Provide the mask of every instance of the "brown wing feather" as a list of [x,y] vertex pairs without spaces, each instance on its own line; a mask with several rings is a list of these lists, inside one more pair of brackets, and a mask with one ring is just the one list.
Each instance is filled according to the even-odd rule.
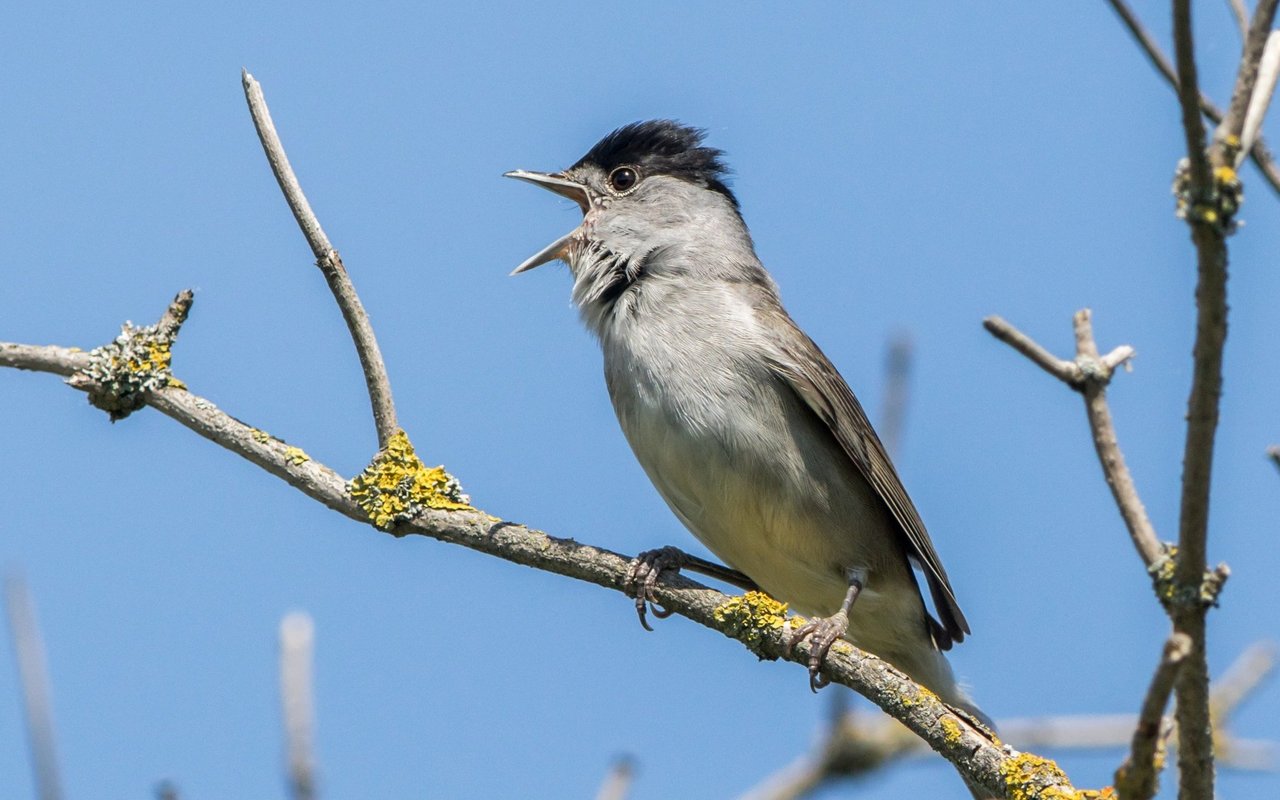
[[941,628],[932,631],[939,648],[948,649],[952,641],[961,642],[970,629],[956,599],[948,578],[919,515],[859,402],[831,362],[814,342],[798,328],[784,311],[768,328],[773,331],[787,331],[778,339],[782,357],[775,360],[773,366],[776,372],[827,426],[842,448],[888,508],[904,534],[908,557],[922,569],[941,621]]

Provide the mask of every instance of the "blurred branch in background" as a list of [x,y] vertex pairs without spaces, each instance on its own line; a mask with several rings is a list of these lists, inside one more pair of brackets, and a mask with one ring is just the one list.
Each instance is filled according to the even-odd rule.
[[596,800],[627,800],[634,777],[635,771],[635,765],[633,759],[629,756],[624,755],[616,759],[608,772],[597,793]]
[[913,366],[914,350],[912,337],[903,331],[891,336],[887,346],[884,367],[884,385],[879,431],[886,449],[896,462],[900,460],[904,422],[909,400],[910,380]]
[[159,783],[155,788],[155,800],[180,800],[180,794],[175,783],[166,780]]
[[[929,746],[893,720],[875,712],[852,711],[835,718],[812,750],[780,769],[744,795],[739,800],[797,800],[844,781],[857,779],[896,762],[930,756]],[[1211,702],[1219,766],[1246,771],[1276,771],[1280,764],[1280,743],[1236,738],[1227,726],[1234,713],[1274,671],[1276,664],[1276,647],[1268,642],[1249,646],[1212,687]],[[1022,750],[1069,750],[1114,751],[1130,748],[1139,720],[1137,713],[1000,719],[996,724],[1003,740]]]
[[1280,468],[1280,446],[1270,446],[1267,451],[1267,455],[1278,468]]
[[1247,38],[1249,23],[1249,16],[1248,11],[1243,0],[1226,0],[1239,29],[1242,40]]
[[35,614],[34,605],[25,581],[15,573],[5,576],[4,585],[5,602],[22,692],[37,795],[40,800],[62,800],[62,793],[56,755],[49,680],[44,648]]
[[292,800],[312,800],[316,797],[313,748],[314,732],[313,654],[314,650],[314,626],[311,616],[304,612],[293,612],[283,618],[280,625],[280,686],[285,737],[288,784]]

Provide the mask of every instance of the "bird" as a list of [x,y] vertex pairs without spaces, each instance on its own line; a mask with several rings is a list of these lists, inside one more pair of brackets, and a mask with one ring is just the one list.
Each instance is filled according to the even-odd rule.
[[[989,725],[990,721],[958,683],[943,653],[971,631],[921,518],[863,408],[834,365],[783,309],[777,285],[757,256],[721,150],[704,145],[706,131],[668,119],[631,123],[610,132],[569,168],[553,172],[514,170],[504,175],[531,183],[577,203],[583,222],[517,266],[513,276],[560,259],[573,275],[572,302],[602,350],[606,385],[622,431],[643,470],[677,518],[710,551],[771,596],[812,619],[789,635],[788,648],[810,639],[809,680],[814,692],[828,683],[821,667],[833,643],[841,637],[885,659],[956,708]],[[663,617],[652,593],[661,575],[696,561],[672,546],[641,554],[630,575],[643,625],[646,600]],[[915,574],[918,570],[933,604],[931,614]]]

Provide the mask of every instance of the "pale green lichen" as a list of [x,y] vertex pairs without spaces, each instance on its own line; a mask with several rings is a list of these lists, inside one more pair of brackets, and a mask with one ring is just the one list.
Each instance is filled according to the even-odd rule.
[[287,463],[294,466],[298,466],[310,461],[310,457],[300,448],[295,446],[285,446],[285,459]]
[[1175,545],[1164,543],[1162,554],[1146,569],[1151,577],[1157,597],[1166,608],[1173,608],[1202,606],[1207,607],[1216,606],[1218,594],[1225,579],[1225,574],[1206,570],[1199,585],[1180,585],[1176,579],[1178,549]]
[[121,333],[110,343],[89,352],[89,364],[79,373],[93,382],[88,397],[92,404],[108,413],[113,422],[122,419],[144,405],[147,392],[171,386],[186,388],[171,372],[172,353],[171,348],[173,340],[159,325],[135,326],[129,321],[122,326]]
[[348,483],[348,492],[364,511],[375,526],[387,530],[397,523],[413,519],[427,509],[472,510],[469,497],[463,493],[460,484],[440,466],[426,469],[403,430],[398,430],[362,473]]
[[[765,633],[781,629],[788,621],[788,606],[759,591],[749,591],[743,595],[731,598],[713,610],[714,618],[723,625],[726,633],[743,641],[754,648],[763,644]],[[805,620],[794,616],[790,621],[794,625],[803,625]]]
[[274,438],[270,434],[259,429],[253,428],[250,431],[251,436],[257,443],[266,444]]

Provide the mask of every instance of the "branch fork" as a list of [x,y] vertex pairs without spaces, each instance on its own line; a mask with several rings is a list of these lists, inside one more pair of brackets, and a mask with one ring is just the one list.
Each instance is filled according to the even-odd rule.
[[171,372],[172,346],[193,302],[192,290],[184,290],[178,294],[157,323],[149,326],[134,326],[130,321],[123,324],[121,333],[111,342],[88,353],[88,363],[68,379],[69,385],[87,392],[90,404],[107,412],[112,422],[119,421],[145,405],[150,394],[160,388],[182,385]]

